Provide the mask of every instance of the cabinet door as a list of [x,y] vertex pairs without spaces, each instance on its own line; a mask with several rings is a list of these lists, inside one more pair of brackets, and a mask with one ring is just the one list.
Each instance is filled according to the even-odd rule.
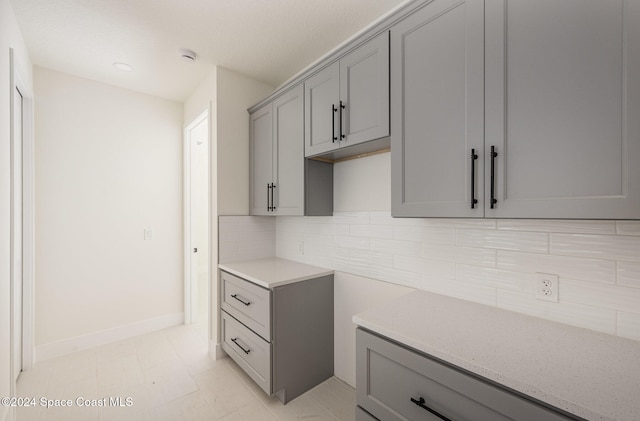
[[305,156],[311,156],[320,154],[339,148],[338,135],[339,79],[339,63],[336,62],[305,81]]
[[[494,217],[573,218],[640,218],[640,67],[640,3],[636,1],[610,0],[486,0],[486,146],[496,146],[494,174],[496,203],[494,209],[487,206],[486,215]],[[486,180],[490,183],[491,167],[487,150]],[[487,195],[492,187],[489,183],[486,188]]]
[[303,86],[299,85],[278,98],[273,103],[273,135],[275,151],[274,156],[274,179],[275,189],[273,193],[275,210],[274,215],[304,215],[304,139],[303,123],[304,119],[303,110],[304,103],[303,98],[304,91]]
[[340,99],[342,108],[339,120],[342,124],[339,130],[340,148],[363,142],[389,136],[389,34],[385,32],[363,45],[340,60]]
[[272,110],[272,104],[269,104],[250,115],[250,158],[251,180],[251,215],[267,215],[272,213],[268,210],[270,196],[269,186],[272,182],[273,151]]
[[[479,0],[435,0],[391,28],[391,76],[392,212],[393,216],[470,217],[483,217],[483,186],[482,181],[483,159],[471,160],[472,149],[482,158],[484,122],[483,110],[484,32],[483,2]],[[477,203],[472,204],[472,190]]]

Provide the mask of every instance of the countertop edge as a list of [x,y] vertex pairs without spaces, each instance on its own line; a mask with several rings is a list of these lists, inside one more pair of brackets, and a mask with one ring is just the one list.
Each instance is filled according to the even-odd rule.
[[434,348],[429,348],[406,337],[396,334],[395,332],[380,328],[354,316],[352,321],[358,326],[404,345],[415,350],[451,364],[458,367],[529,397],[588,420],[617,421],[613,418],[607,417],[553,395],[550,395],[536,388],[487,369]]
[[[485,367],[446,350],[428,344],[418,338],[413,338],[395,330],[390,326],[386,326],[382,323],[367,319],[367,311],[352,316],[352,320],[357,326],[401,344],[412,349],[458,367],[471,373],[538,401],[587,420],[612,421],[626,418],[616,418],[599,413],[594,410],[560,396],[551,391],[546,391],[526,382],[526,379],[519,379],[508,376],[490,368]],[[406,295],[412,295],[421,292],[417,291]]]
[[[217,265],[219,269],[244,279],[257,285],[267,289],[271,289],[282,286],[334,274],[335,270],[318,267],[295,261],[277,258],[272,259],[260,259],[227,263],[221,263]],[[269,278],[269,276],[262,277],[233,267],[234,264],[253,264],[267,262],[276,263],[285,266],[289,263],[296,266],[303,265],[309,268],[303,274],[288,276],[283,279],[271,281],[265,281],[264,278]]]

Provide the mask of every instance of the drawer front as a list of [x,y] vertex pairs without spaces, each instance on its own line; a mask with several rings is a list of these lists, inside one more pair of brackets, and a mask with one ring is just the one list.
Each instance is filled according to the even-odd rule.
[[271,339],[271,322],[270,299],[270,291],[250,282],[223,271],[221,271],[222,289],[222,308],[244,324],[263,338],[270,342]]
[[431,410],[449,419],[459,421],[492,421],[511,420],[534,421],[556,421],[572,419],[527,399],[421,354],[403,347],[362,330],[358,329],[356,334],[357,404],[376,417],[384,421],[401,420],[441,420]]
[[379,421],[375,418],[370,414],[364,410],[359,406],[356,406],[355,417],[355,421]]
[[260,337],[222,310],[222,332],[223,342],[222,347],[241,367],[267,394],[271,395],[271,344]]

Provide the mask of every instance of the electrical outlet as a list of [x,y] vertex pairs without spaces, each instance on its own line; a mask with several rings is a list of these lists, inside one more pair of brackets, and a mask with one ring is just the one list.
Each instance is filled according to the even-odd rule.
[[304,241],[299,241],[298,244],[298,251],[299,255],[304,255]]
[[150,229],[144,229],[144,240],[152,240],[153,238],[153,231]]
[[558,302],[559,281],[558,276],[553,274],[536,273],[536,298],[539,300],[554,302]]

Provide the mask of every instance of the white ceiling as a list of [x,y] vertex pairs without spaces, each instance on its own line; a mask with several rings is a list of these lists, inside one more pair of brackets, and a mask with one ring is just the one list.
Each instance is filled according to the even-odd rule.
[[[275,86],[279,85],[380,16],[404,2],[404,0],[10,0],[35,65],[177,101],[184,101],[215,65],[223,66]],[[198,53],[198,59],[194,64],[181,61],[178,52],[182,47]],[[136,69],[131,74],[114,70],[113,62],[126,62]]]

